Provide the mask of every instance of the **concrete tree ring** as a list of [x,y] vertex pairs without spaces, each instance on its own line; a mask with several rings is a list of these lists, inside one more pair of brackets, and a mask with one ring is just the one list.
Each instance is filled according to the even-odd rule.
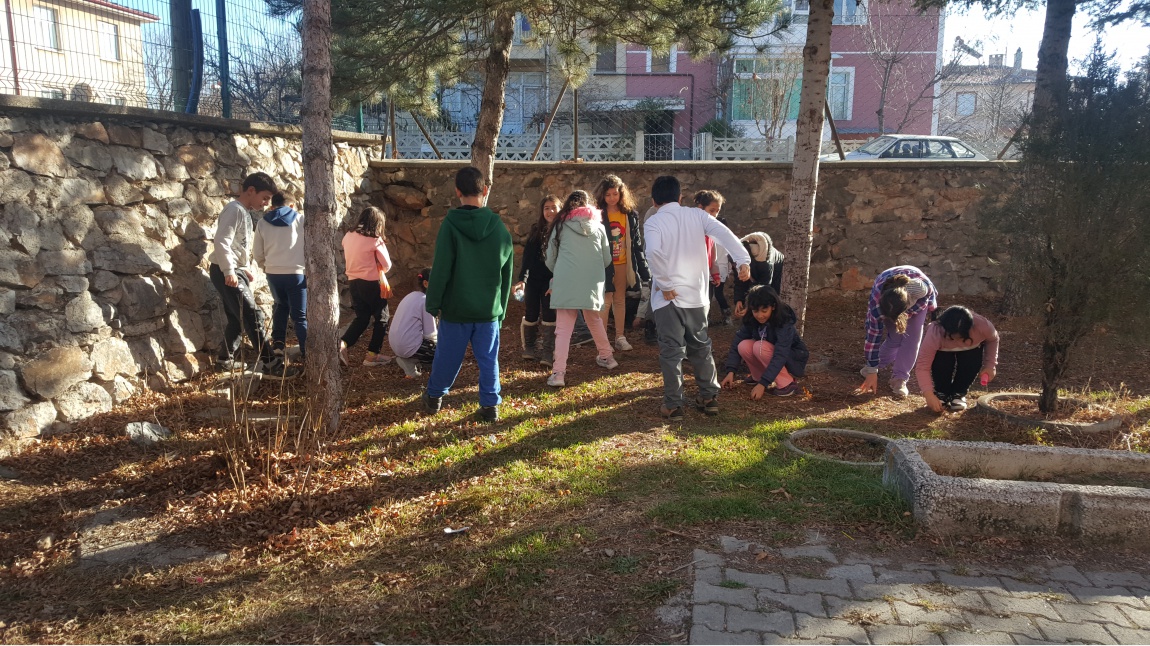
[[815,453],[805,451],[799,448],[794,444],[794,440],[813,435],[834,435],[864,440],[885,447],[890,439],[881,435],[849,429],[825,428],[808,428],[793,432],[783,442],[786,449],[800,456],[818,460],[853,466],[866,467],[883,467],[884,460],[863,462],[842,460]]
[[[1003,392],[984,395],[978,398],[977,403],[973,410],[1018,425],[1047,429],[1083,433],[1096,433],[1112,431],[1120,428],[1123,421],[1122,416],[1117,414],[1108,419],[1095,423],[1063,421],[1053,421],[1037,419],[1005,412],[995,407],[996,402],[1008,400],[1038,400],[1040,395],[1032,393]],[[1066,398],[1059,398],[1059,400],[1084,405],[1089,403],[1081,400]]]

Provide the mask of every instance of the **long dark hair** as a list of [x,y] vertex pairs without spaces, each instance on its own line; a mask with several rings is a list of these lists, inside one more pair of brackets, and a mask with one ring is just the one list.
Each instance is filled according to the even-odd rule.
[[629,189],[620,177],[616,175],[607,175],[600,183],[596,189],[594,195],[594,199],[598,208],[606,214],[609,209],[606,200],[605,195],[608,190],[612,188],[616,189],[619,194],[618,210],[624,214],[629,214],[635,210],[635,201]]
[[553,234],[557,251],[558,251],[563,228],[562,226],[563,222],[573,209],[592,204],[592,198],[586,191],[578,190],[573,192],[568,196],[561,209],[553,221],[548,229],[547,235],[548,241]]
[[529,232],[527,239],[539,242],[541,256],[546,245],[546,240],[544,236],[549,232],[550,223],[548,223],[544,215],[544,207],[549,203],[554,202],[562,205],[562,200],[554,194],[548,194],[538,203],[538,217]]
[[936,319],[947,337],[954,338],[960,338],[964,341],[971,341],[970,332],[973,325],[973,312],[965,307],[956,305],[947,308]]
[[797,316],[791,307],[781,299],[777,292],[769,285],[756,285],[749,290],[746,297],[746,312],[743,318],[744,324],[754,327],[760,325],[753,315],[756,310],[767,308],[773,308],[772,314],[766,323],[775,328],[782,327],[787,324],[792,324],[797,321]]

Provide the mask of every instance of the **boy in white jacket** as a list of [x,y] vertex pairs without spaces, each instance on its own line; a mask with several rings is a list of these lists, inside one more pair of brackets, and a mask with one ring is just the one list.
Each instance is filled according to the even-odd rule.
[[681,206],[679,202],[681,190],[678,180],[672,176],[660,176],[652,183],[651,198],[658,209],[644,224],[647,256],[652,276],[651,302],[660,348],[659,362],[664,381],[664,397],[661,414],[672,421],[682,421],[684,405],[682,361],[686,357],[692,364],[700,393],[694,405],[707,415],[719,414],[717,396],[720,390],[707,331],[706,307],[709,301],[708,285],[710,281],[709,263],[706,251],[706,236],[711,237],[728,249],[738,268],[739,277],[745,280],[750,278],[750,257],[730,230],[702,209]]
[[290,199],[282,193],[276,192],[271,201],[272,208],[260,219],[255,228],[253,251],[254,260],[265,272],[274,301],[272,320],[272,339],[275,361],[285,363],[285,351],[288,317],[292,320],[302,356],[306,354],[307,322],[306,316],[307,298],[303,229],[303,216],[296,211]]

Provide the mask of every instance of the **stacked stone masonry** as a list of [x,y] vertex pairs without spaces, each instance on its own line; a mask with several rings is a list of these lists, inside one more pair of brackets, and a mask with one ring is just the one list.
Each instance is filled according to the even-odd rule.
[[[253,128],[241,121],[148,119],[93,109],[91,113],[0,108],[0,431],[10,449],[27,438],[66,430],[71,422],[106,411],[144,385],[186,380],[202,368],[222,337],[223,314],[207,275],[207,257],[217,216],[246,174],[264,170],[295,195],[304,196],[299,134],[287,128]],[[341,217],[366,203],[369,160],[382,156],[381,142],[368,136],[336,143],[336,193]],[[262,275],[257,277],[257,298],[266,309],[271,304]]]
[[[989,201],[1002,200],[1011,185],[1012,163],[936,164],[893,163],[828,163],[821,167],[810,275],[811,291],[829,290],[858,291],[869,289],[876,274],[896,264],[910,264],[925,268],[943,295],[991,295],[1001,293],[1005,247],[1001,238],[979,229],[979,217]],[[605,174],[617,174],[633,189],[641,214],[650,206],[650,186],[657,175],[674,174],[681,182],[685,198],[704,188],[718,190],[726,199],[721,215],[738,235],[764,230],[780,248],[785,244],[790,164],[746,162],[548,163],[498,163],[489,205],[500,214],[520,246],[538,217],[540,200],[549,193],[564,198],[576,188],[592,192]],[[372,199],[389,210],[390,248],[402,265],[418,269],[431,260],[435,232],[454,199],[453,175],[462,162],[383,160],[372,163],[375,181],[385,192]]]
[[[207,275],[207,257],[218,214],[248,173],[265,170],[302,203],[304,194],[299,133],[295,129],[149,111],[0,96],[0,438],[20,440],[66,430],[73,421],[108,410],[143,386],[185,381],[204,367],[222,337],[223,314]],[[981,294],[999,292],[1001,245],[978,235],[976,217],[984,195],[1001,195],[1010,178],[1007,164],[923,166],[824,167],[820,188],[811,279],[812,289],[864,290],[877,271],[896,263],[923,265],[944,293]],[[767,231],[782,245],[789,171],[785,164],[672,163],[499,164],[490,201],[521,245],[537,216],[539,200],[548,192],[563,196],[577,188],[592,190],[604,174],[617,173],[634,188],[643,209],[652,179],[661,174],[676,173],[687,191],[716,188],[728,198],[723,214],[736,232]],[[378,136],[336,134],[335,176],[338,215],[345,223],[370,203],[388,213],[388,245],[395,262],[391,281],[400,293],[410,290],[411,276],[431,261],[437,228],[455,200],[453,177],[461,162],[382,161],[383,146]],[[257,303],[270,310],[270,297],[257,270]],[[342,253],[332,250],[342,270]]]

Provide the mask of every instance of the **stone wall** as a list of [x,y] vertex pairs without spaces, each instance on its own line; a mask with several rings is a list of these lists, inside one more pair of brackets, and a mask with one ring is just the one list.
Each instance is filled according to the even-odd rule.
[[[0,96],[0,416],[0,433],[18,439],[65,430],[70,422],[100,412],[129,397],[150,378],[150,385],[183,380],[196,373],[222,340],[223,315],[207,275],[207,254],[218,214],[248,172],[266,171],[297,196],[303,196],[299,133],[297,129],[210,118],[181,116],[144,110]],[[369,161],[382,155],[378,137],[340,134],[336,146],[336,192],[339,208],[352,212],[367,202]],[[267,305],[266,287],[256,294]]]
[[[874,277],[886,267],[909,263],[924,268],[944,294],[994,294],[1001,291],[999,262],[1005,257],[1002,240],[978,231],[977,216],[984,199],[999,200],[1011,185],[1012,162],[958,163],[839,163],[821,166],[811,272],[811,290],[836,289],[851,291],[869,289]],[[618,174],[639,195],[643,210],[649,205],[649,189],[655,176],[675,174],[682,184],[686,199],[700,189],[717,189],[728,199],[721,213],[736,234],[766,231],[780,248],[785,242],[790,165],[748,162],[570,163],[499,163],[489,203],[501,216],[520,245],[538,215],[538,203],[547,192],[564,197],[576,188],[592,191],[605,174]],[[389,209],[390,253],[411,273],[431,262],[435,232],[454,200],[453,176],[463,162],[384,160],[371,163],[375,181],[372,201]]]
[[[265,171],[298,198],[304,197],[298,129],[237,121],[71,102],[0,96],[0,436],[18,440],[66,430],[73,421],[107,410],[145,385],[153,387],[187,379],[204,367],[222,339],[223,314],[207,275],[207,254],[218,214],[248,172]],[[864,290],[878,270],[900,262],[922,265],[944,293],[997,293],[1002,244],[977,234],[976,215],[983,198],[1000,196],[1010,184],[1009,164],[922,165],[900,163],[823,166],[811,281],[813,289]],[[714,187],[729,199],[723,213],[737,234],[763,229],[782,245],[789,176],[789,165],[717,162],[553,164],[503,163],[498,166],[490,205],[499,212],[520,245],[538,215],[538,202],[547,192],[563,196],[577,188],[592,190],[603,175],[615,172],[645,197],[655,176],[673,172],[688,191]],[[370,203],[387,209],[389,246],[397,267],[390,274],[399,294],[410,290],[414,272],[430,263],[438,226],[455,199],[452,176],[464,162],[384,161],[379,137],[336,133],[336,195],[343,220]],[[256,298],[267,309],[271,300],[257,271]],[[342,253],[332,249],[342,270]]]

